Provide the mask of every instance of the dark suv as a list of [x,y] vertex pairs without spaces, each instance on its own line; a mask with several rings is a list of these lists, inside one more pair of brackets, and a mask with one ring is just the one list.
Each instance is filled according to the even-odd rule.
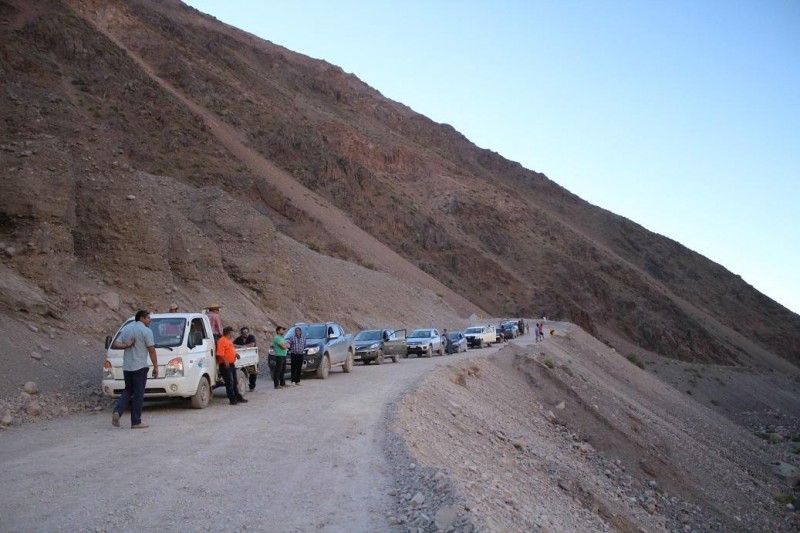
[[354,336],[355,350],[355,360],[361,360],[366,366],[374,361],[377,365],[381,365],[387,356],[391,358],[392,362],[397,363],[400,357],[406,357],[405,330],[380,329],[361,330]]

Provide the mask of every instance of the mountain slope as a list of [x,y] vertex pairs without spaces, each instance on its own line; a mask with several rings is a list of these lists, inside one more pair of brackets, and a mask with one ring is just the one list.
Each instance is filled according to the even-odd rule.
[[[1,208],[0,233],[9,253],[5,265],[48,294],[69,293],[59,276],[64,271],[86,269],[112,287],[123,283],[120,273],[141,276],[136,291],[155,287],[151,301],[166,287],[223,274],[239,287],[260,287],[273,275],[270,264],[263,270],[228,268],[226,242],[216,242],[199,257],[169,254],[192,238],[166,239],[154,230],[147,248],[128,249],[126,244],[148,230],[149,216],[172,208],[162,197],[154,194],[141,222],[130,227],[117,220],[125,210],[125,190],[103,186],[108,179],[124,181],[132,170],[175,182],[194,195],[212,189],[260,214],[263,223],[322,253],[377,269],[434,292],[460,314],[555,316],[573,321],[611,343],[620,339],[650,351],[686,360],[749,365],[773,365],[775,354],[796,364],[800,358],[800,318],[716,264],[670,240],[579,199],[544,176],[475,146],[450,126],[437,124],[379,93],[337,67],[292,52],[225,25],[178,2],[52,1],[35,3],[0,1],[0,12],[10,23],[2,28],[5,166],[12,169],[5,180],[19,201]],[[273,238],[268,235],[239,235],[240,246]],[[269,307],[284,296],[278,291],[257,303]],[[202,200],[195,207],[195,225],[203,223]],[[299,314],[309,310],[299,301]]]

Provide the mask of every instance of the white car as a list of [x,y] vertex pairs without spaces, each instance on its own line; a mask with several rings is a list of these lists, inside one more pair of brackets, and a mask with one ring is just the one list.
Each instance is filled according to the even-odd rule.
[[444,354],[444,346],[441,335],[437,329],[416,329],[410,333],[406,338],[407,356],[413,354],[420,356],[431,357],[435,351],[440,356]]

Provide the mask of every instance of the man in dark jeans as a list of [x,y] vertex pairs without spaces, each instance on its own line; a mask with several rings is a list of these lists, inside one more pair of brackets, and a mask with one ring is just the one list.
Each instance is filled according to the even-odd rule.
[[295,327],[294,334],[289,340],[289,347],[291,371],[291,381],[295,386],[300,385],[302,370],[302,366],[306,345],[306,340],[302,335],[302,329],[299,327]]
[[276,334],[273,339],[273,345],[275,367],[272,374],[275,389],[284,388],[286,387],[284,375],[286,364],[286,357],[289,346],[289,342],[284,337],[287,328],[279,326],[275,328]]
[[219,364],[219,368],[224,381],[228,398],[231,405],[236,405],[249,402],[238,391],[238,371],[235,366],[235,362],[238,358],[233,344],[231,340],[233,328],[227,325],[223,330],[223,334],[217,342],[217,352],[216,356]]
[[149,426],[141,422],[144,396],[149,368],[148,361],[148,356],[153,365],[152,378],[158,378],[158,365],[157,356],[154,346],[154,339],[153,332],[148,328],[151,320],[149,311],[141,310],[136,313],[134,321],[124,326],[117,338],[110,346],[114,349],[123,349],[123,372],[125,384],[125,389],[121,395],[112,413],[112,425],[120,428],[120,418],[129,403],[131,404],[131,429],[143,429]]
[[[245,326],[240,329],[240,336],[233,340],[233,344],[237,346],[246,347],[254,347],[257,345],[255,336],[251,334],[249,328]],[[251,391],[255,390],[258,374],[254,372],[249,374],[249,390]]]

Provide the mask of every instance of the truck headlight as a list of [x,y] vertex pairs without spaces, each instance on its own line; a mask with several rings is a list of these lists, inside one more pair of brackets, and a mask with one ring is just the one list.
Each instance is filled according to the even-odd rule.
[[316,347],[311,347],[307,349],[307,355],[313,355],[319,352],[319,347],[314,346]]
[[103,365],[103,379],[106,380],[113,380],[114,378],[112,365],[110,361],[106,360]]
[[375,350],[379,348],[380,346],[380,344],[379,343],[375,343],[371,345],[370,345],[369,349],[371,350]]
[[177,357],[170,360],[167,364],[165,368],[165,377],[184,377],[184,368],[183,361],[181,357]]

